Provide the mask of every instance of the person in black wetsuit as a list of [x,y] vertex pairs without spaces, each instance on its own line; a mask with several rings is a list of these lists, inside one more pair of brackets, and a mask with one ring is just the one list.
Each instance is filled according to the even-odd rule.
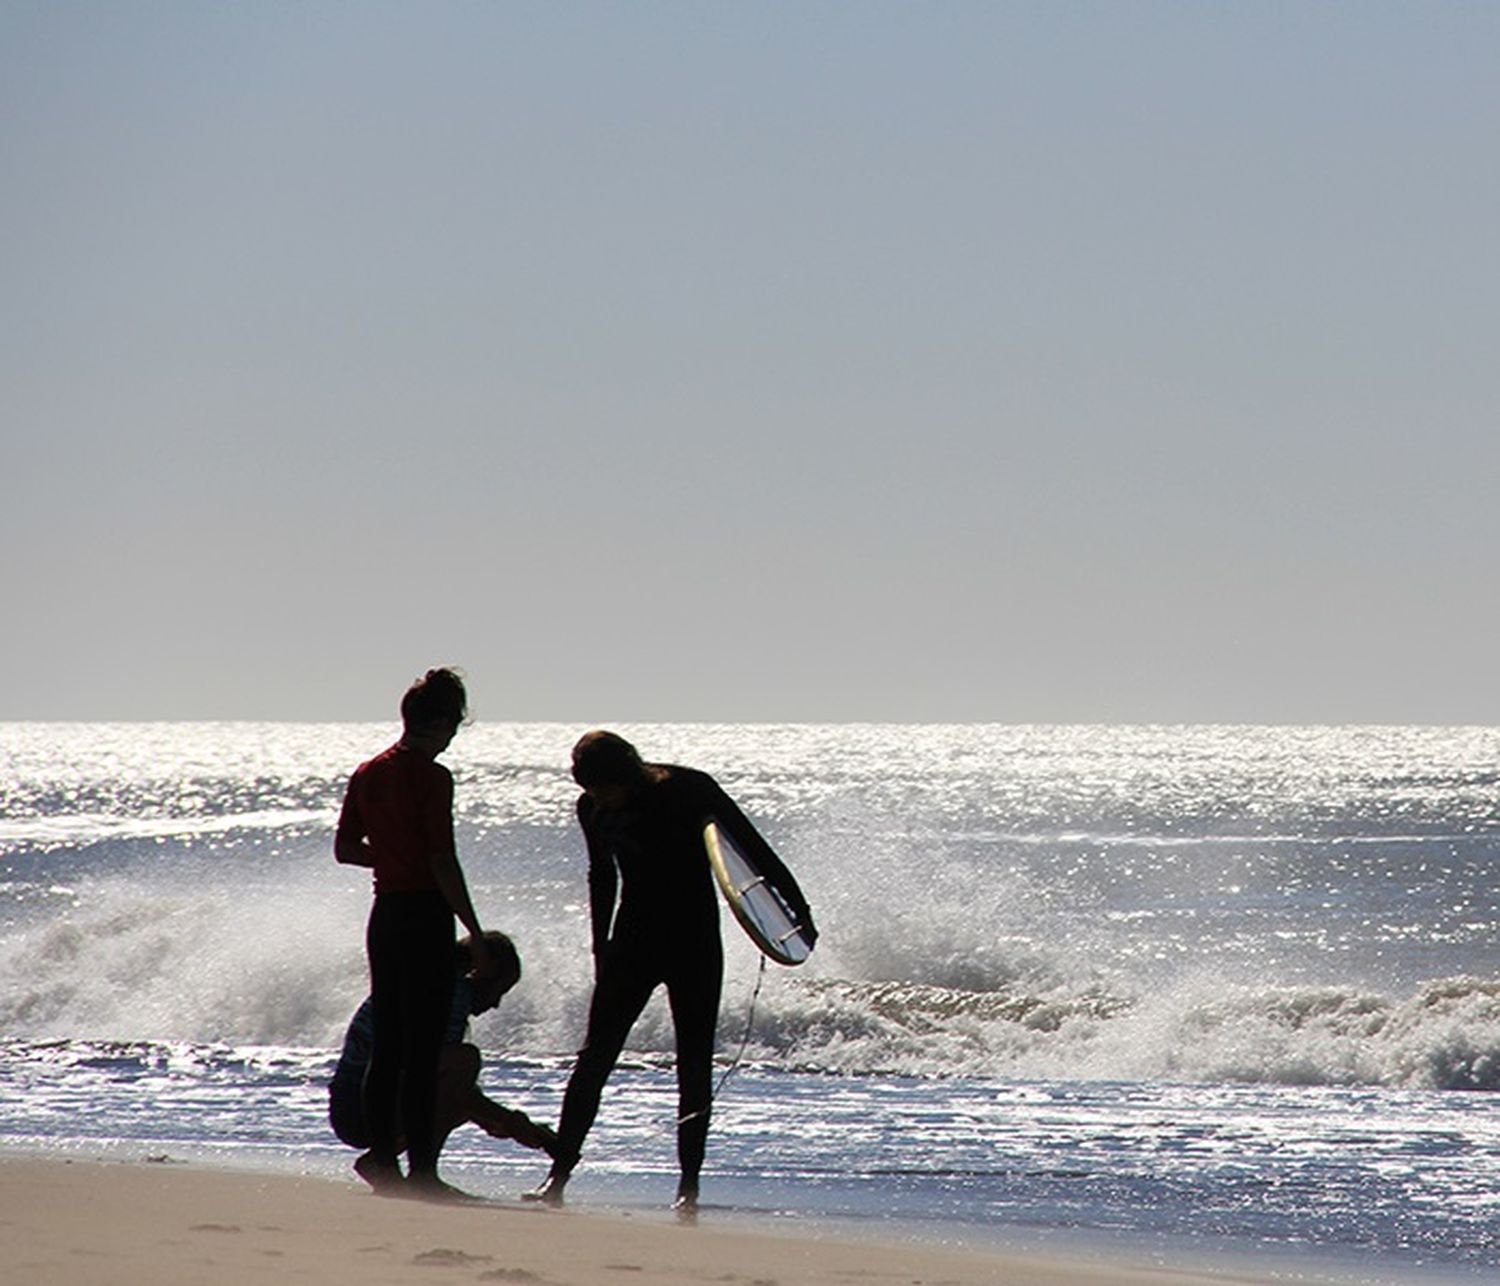
[[681,1174],[675,1207],[689,1215],[696,1207],[712,1098],[712,1061],[723,967],[716,891],[704,845],[703,828],[712,819],[750,855],[784,896],[812,941],[817,934],[807,902],[787,869],[733,801],[708,774],[690,768],[643,762],[633,746],[615,733],[596,731],[585,734],[573,750],[573,777],[582,788],[576,812],[586,842],[595,978],[586,1038],[565,1093],[552,1169],[543,1185],[527,1197],[558,1206],[597,1112],[604,1084],[616,1064],[630,1030],[658,985],[666,985],[676,1037],[679,1096],[678,1151]]

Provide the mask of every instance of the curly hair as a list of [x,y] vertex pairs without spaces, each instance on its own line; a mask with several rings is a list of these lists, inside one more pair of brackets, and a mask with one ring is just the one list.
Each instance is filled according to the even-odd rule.
[[400,711],[404,724],[409,727],[420,728],[451,721],[457,726],[465,721],[468,713],[466,689],[458,671],[447,667],[428,669],[426,674],[414,681],[402,698]]

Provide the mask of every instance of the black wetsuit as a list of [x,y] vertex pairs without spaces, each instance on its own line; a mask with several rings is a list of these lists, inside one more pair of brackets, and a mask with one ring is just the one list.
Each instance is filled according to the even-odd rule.
[[589,853],[589,881],[596,977],[585,1043],[566,1090],[559,1129],[558,1170],[571,1171],[596,1115],[602,1090],[630,1031],[657,985],[666,985],[676,1035],[679,1096],[678,1152],[684,1185],[695,1190],[704,1155],[712,1093],[712,1059],[723,969],[717,896],[703,840],[704,823],[713,819],[749,851],[778,886],[791,892],[805,918],[806,905],[788,871],[734,803],[708,774],[684,767],[652,765],[651,780],[622,804],[604,807],[586,793],[578,800],[578,815]]
[[393,1161],[403,1132],[412,1174],[434,1174],[441,1142],[435,1120],[439,1060],[453,995],[454,916],[443,894],[434,892],[400,893],[378,892],[366,931],[372,986],[373,1053],[364,1084],[364,1107],[372,1151]]

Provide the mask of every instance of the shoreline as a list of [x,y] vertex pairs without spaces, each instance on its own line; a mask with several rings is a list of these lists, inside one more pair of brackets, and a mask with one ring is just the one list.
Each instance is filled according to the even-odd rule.
[[215,1282],[227,1286],[267,1281],[362,1286],[418,1280],[427,1283],[517,1282],[541,1286],[691,1286],[709,1282],[767,1286],[847,1286],[852,1281],[964,1286],[1262,1286],[1295,1275],[1256,1266],[1164,1267],[1121,1254],[1022,1252],[841,1236],[821,1229],[800,1234],[755,1227],[747,1218],[683,1226],[669,1219],[572,1207],[558,1212],[505,1202],[446,1205],[376,1197],[351,1180],[210,1168],[201,1164],[0,1156],[0,1257],[25,1280],[77,1286]]

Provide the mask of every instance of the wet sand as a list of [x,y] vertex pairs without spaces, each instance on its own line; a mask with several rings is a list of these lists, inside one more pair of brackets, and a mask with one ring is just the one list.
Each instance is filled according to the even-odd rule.
[[0,1259],[8,1281],[64,1286],[290,1283],[353,1286],[519,1283],[543,1286],[1012,1286],[1205,1286],[1272,1281],[1238,1272],[1177,1271],[1102,1259],[1079,1260],[773,1232],[716,1226],[707,1214],[693,1227],[657,1218],[501,1204],[441,1205],[375,1196],[353,1181],[228,1172],[187,1164],[118,1163],[0,1158]]

